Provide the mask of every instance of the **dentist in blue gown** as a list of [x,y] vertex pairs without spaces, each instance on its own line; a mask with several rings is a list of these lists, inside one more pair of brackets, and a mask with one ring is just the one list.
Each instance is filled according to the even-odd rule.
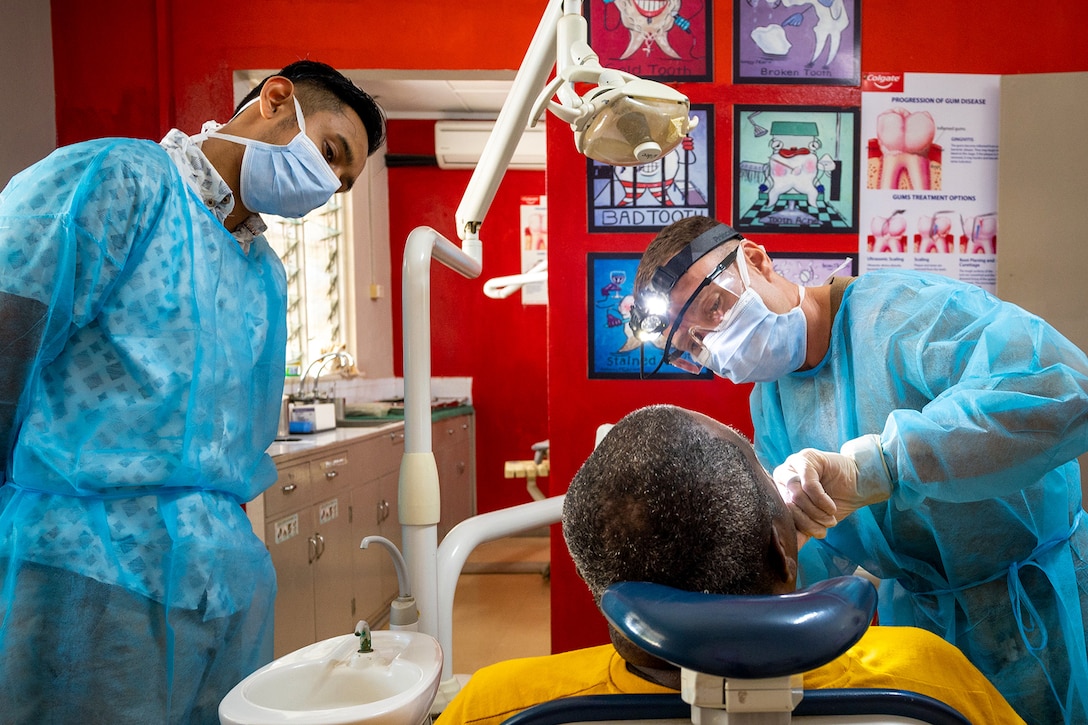
[[264,80],[225,126],[210,121],[196,137],[173,129],[160,143],[112,137],[63,147],[13,178],[0,195],[0,456],[0,709],[4,723],[217,723],[218,702],[237,681],[270,660],[275,575],[267,550],[254,534],[241,505],[275,481],[276,471],[265,450],[274,438],[283,383],[286,334],[284,268],[264,239],[260,213],[300,217],[350,187],[384,139],[385,117],[375,101],[324,63],[301,61]]
[[704,367],[737,383],[756,382],[750,399],[757,453],[787,496],[800,531],[816,537],[801,550],[801,583],[853,572],[859,566],[880,578],[880,624],[921,626],[957,645],[1029,723],[1088,723],[1088,659],[1084,635],[1088,587],[1088,527],[1084,522],[1077,456],[1088,450],[1088,358],[1046,322],[967,283],[913,271],[875,271],[804,290],[776,273],[768,253],[727,226],[699,216],[663,228],[644,253],[636,279],[637,300],[632,324],[647,340],[657,335],[676,365],[696,372]]

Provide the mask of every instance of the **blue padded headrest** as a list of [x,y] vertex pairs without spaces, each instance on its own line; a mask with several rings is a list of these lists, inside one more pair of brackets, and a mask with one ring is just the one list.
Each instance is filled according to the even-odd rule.
[[850,576],[827,580],[785,595],[722,595],[691,592],[646,582],[621,582],[604,590],[600,607],[610,624],[640,648],[657,657],[681,667],[715,676],[750,679],[775,677],[804,672],[831,661],[857,642],[868,628],[876,608],[878,594],[870,582],[860,577]]

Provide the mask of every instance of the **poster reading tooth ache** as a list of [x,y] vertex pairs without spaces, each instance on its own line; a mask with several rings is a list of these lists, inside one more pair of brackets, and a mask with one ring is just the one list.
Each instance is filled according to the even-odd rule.
[[996,289],[997,217],[1000,76],[994,75],[887,73],[862,73],[861,152],[864,174],[860,197],[860,271],[884,268],[905,268],[933,272],[970,282],[992,292]]

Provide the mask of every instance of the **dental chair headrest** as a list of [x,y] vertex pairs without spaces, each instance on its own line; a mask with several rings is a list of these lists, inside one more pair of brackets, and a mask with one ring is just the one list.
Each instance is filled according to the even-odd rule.
[[835,659],[860,639],[870,624],[878,602],[874,585],[861,577],[849,576],[827,580],[785,595],[722,595],[691,592],[646,582],[623,582],[608,587],[602,595],[601,609],[611,625],[644,651],[682,668],[721,677],[751,679],[777,677],[808,671]]

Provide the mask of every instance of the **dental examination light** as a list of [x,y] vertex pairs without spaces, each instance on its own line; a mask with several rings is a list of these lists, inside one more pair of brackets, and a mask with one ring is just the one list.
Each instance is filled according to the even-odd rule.
[[[580,0],[549,0],[457,210],[456,226],[462,245],[458,247],[429,226],[415,227],[406,240],[403,269],[403,290],[405,449],[399,475],[398,514],[411,585],[419,610],[419,629],[438,638],[444,653],[443,683],[433,709],[442,708],[459,687],[452,673],[452,623],[447,610],[452,611],[453,586],[464,560],[464,541],[458,546],[449,534],[438,548],[437,527],[440,516],[440,489],[431,438],[430,270],[432,257],[467,278],[477,278],[482,270],[482,245],[479,235],[482,223],[526,126],[535,124],[546,109],[571,126],[577,151],[610,165],[634,165],[656,160],[677,146],[698,121],[689,116],[689,100],[672,88],[619,71],[603,68],[587,42],[587,27]],[[559,521],[558,496],[483,515],[489,532],[506,535]],[[575,84],[592,86],[579,96]],[[439,579],[447,583],[440,592]],[[555,79],[547,81],[554,67]]]

